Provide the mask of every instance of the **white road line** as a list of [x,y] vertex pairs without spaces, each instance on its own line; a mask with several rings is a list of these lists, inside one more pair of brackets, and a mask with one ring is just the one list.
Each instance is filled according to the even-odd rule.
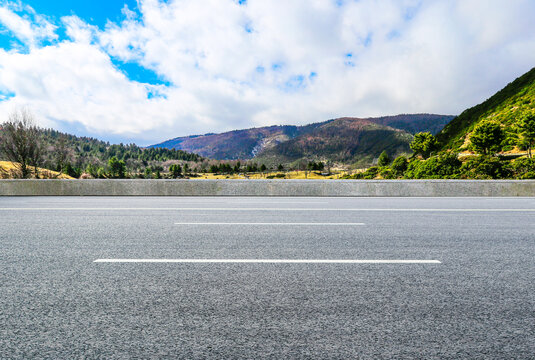
[[[259,202],[261,202],[265,204],[327,204],[330,202],[306,201],[267,201],[263,199],[260,201],[256,200],[255,202],[254,200],[248,201],[227,201],[222,203],[231,204],[256,204]],[[202,203],[202,201],[198,202],[197,203],[197,204]]]
[[351,212],[365,211],[376,212],[535,212],[535,208],[529,208],[523,209],[519,208],[513,209],[467,208],[463,209],[447,208],[361,208],[244,208],[197,208],[191,207],[169,208],[144,208],[140,207],[122,208],[102,208],[80,207],[44,207],[36,208],[38,207],[27,208],[18,207],[14,208],[0,208],[0,211],[313,211],[317,212],[326,211]]
[[175,225],[248,225],[259,226],[270,225],[268,226],[274,225],[279,226],[277,225],[300,226],[364,226],[366,223],[260,223],[242,222],[238,223],[234,222],[233,223],[225,222],[189,222],[185,223],[175,223]]
[[440,260],[360,260],[342,259],[338,260],[324,259],[96,259],[94,263],[273,263],[275,264],[286,263],[335,264],[441,264]]

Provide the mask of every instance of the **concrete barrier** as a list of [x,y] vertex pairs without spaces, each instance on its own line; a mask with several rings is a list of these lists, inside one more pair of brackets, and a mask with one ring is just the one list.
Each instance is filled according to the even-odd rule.
[[0,196],[319,196],[390,197],[444,197],[467,196],[535,196],[535,180],[480,180],[476,181],[464,180],[59,180],[0,180]]

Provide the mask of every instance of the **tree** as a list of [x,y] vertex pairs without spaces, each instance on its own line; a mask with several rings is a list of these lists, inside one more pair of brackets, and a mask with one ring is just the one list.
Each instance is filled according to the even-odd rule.
[[404,156],[398,156],[393,162],[391,166],[392,170],[393,170],[395,175],[398,176],[403,176],[404,172],[407,170],[408,166],[408,159]]
[[480,154],[489,155],[500,150],[501,148],[501,144],[505,137],[504,132],[499,124],[495,122],[487,121],[483,121],[475,127],[473,132],[470,138],[472,144],[475,150]]
[[61,134],[60,133],[59,137],[54,146],[54,154],[56,165],[56,170],[60,172],[64,171],[64,168],[67,162],[67,158],[69,154],[69,149],[67,148],[66,137],[65,135]]
[[383,151],[380,155],[378,161],[378,166],[382,167],[387,166],[390,164],[390,159],[386,151]]
[[532,148],[535,141],[535,112],[530,114],[526,115],[522,118],[520,122],[520,126],[521,132],[524,138],[524,140],[528,146],[528,154],[529,158],[532,158]]
[[23,178],[28,178],[31,174],[31,168],[33,165],[36,177],[38,176],[37,172],[37,168],[41,162],[41,149],[39,133],[33,116],[27,109],[21,109],[10,114],[7,121],[2,125],[3,135],[0,144],[0,153],[4,154],[7,159],[13,163],[17,170],[18,175]]
[[415,134],[414,138],[410,145],[411,149],[413,150],[415,154],[420,154],[425,159],[429,157],[433,151],[435,151],[438,147],[438,142],[434,136],[429,132],[422,132]]
[[180,165],[178,164],[172,164],[169,169],[171,176],[171,177],[175,179],[181,176],[182,172],[182,169]]
[[277,171],[283,171],[284,170],[284,166],[281,164],[279,164],[277,169],[279,170]]
[[119,160],[114,156],[109,159],[108,163],[109,173],[110,177],[115,178],[125,178],[126,176],[126,166],[124,161],[123,160]]

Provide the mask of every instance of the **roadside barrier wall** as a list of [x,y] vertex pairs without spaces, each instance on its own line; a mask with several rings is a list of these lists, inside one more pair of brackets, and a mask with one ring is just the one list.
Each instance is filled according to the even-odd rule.
[[490,196],[503,197],[518,196],[535,196],[535,180],[279,180],[162,180],[57,180],[31,180],[0,180],[0,196],[299,196],[366,197],[441,197]]

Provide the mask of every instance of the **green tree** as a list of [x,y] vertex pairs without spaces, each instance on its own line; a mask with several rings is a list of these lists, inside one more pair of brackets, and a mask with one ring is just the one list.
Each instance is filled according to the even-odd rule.
[[281,164],[279,164],[277,169],[279,170],[277,171],[283,171],[284,170],[284,166]]
[[108,164],[109,176],[112,178],[125,178],[126,176],[126,166],[124,161],[123,160],[119,160],[114,156],[109,159]]
[[396,176],[403,176],[408,167],[408,159],[404,156],[398,156],[393,162],[391,166],[391,167],[393,171]]
[[436,138],[429,132],[421,132],[416,134],[415,134],[414,138],[410,145],[411,149],[413,150],[415,154],[420,154],[425,159],[429,157],[433,151],[438,150],[438,142]]
[[378,161],[378,166],[382,167],[387,166],[390,164],[390,159],[386,151],[383,151],[380,155]]
[[520,124],[521,133],[527,145],[529,158],[532,158],[532,148],[535,141],[535,113],[531,113],[526,115],[521,119]]
[[182,169],[180,165],[178,164],[172,164],[169,169],[171,176],[171,177],[175,179],[181,176],[182,172]]
[[495,122],[489,121],[483,121],[475,127],[474,131],[470,137],[471,142],[474,148],[478,153],[486,155],[499,151],[501,148],[502,141],[504,140],[505,136],[504,132],[499,124]]

